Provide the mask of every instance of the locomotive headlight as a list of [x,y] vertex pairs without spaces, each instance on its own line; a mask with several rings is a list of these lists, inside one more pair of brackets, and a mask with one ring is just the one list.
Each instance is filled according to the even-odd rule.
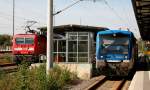
[[16,51],[22,50],[22,48],[14,48],[14,50],[18,50]]
[[34,48],[30,48],[27,50],[34,50]]
[[103,56],[100,57],[103,58]]

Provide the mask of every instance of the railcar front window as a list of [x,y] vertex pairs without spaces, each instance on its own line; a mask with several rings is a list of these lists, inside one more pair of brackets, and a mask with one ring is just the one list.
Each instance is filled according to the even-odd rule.
[[120,35],[116,36],[110,35],[105,35],[101,36],[101,50],[102,48],[101,52],[102,54],[106,54],[110,53],[115,54],[128,54],[128,52],[129,38],[126,36]]
[[25,38],[25,44],[33,44],[34,42],[33,38]]
[[16,44],[24,44],[24,38],[16,38]]

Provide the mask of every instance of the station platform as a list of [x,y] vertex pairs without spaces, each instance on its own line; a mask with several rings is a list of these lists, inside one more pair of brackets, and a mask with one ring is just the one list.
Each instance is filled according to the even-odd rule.
[[136,72],[133,78],[129,87],[129,90],[150,90],[150,71],[136,71]]

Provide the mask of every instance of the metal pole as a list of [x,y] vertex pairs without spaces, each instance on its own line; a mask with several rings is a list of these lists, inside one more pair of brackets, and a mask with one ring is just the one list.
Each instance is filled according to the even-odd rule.
[[53,67],[53,0],[48,0],[48,6],[47,21],[47,58],[46,69],[46,73],[49,74],[50,69],[54,68]]
[[13,0],[13,37],[14,35],[14,27],[15,23],[14,20],[15,16],[14,18],[15,10],[15,0]]
[[[14,16],[15,12],[15,0],[13,0],[13,20],[12,24],[13,24],[12,28],[13,32],[12,30],[12,36],[14,36],[15,24],[15,20],[14,22],[15,14]],[[12,58],[12,62],[14,62],[14,58]]]

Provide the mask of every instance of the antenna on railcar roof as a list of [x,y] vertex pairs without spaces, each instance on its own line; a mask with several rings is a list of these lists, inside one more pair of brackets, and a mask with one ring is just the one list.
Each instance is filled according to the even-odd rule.
[[121,30],[125,30],[129,31],[131,30],[127,27],[120,27],[117,29]]

